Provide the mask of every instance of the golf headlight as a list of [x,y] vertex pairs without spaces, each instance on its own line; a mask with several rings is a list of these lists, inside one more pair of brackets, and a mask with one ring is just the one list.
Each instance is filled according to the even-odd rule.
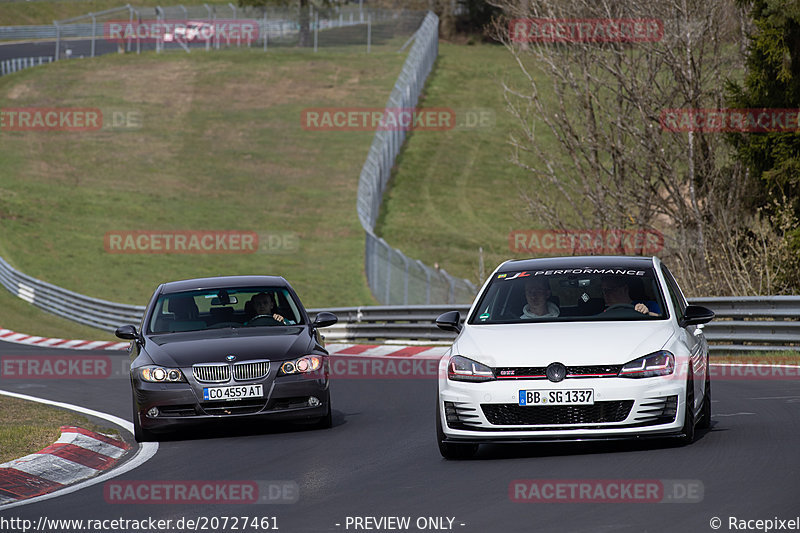
[[640,378],[669,375],[673,373],[675,368],[675,357],[671,352],[662,350],[634,360],[624,365],[619,374],[620,377]]
[[154,383],[175,382],[186,382],[182,373],[179,369],[156,366],[147,366],[141,368],[138,370],[140,378],[145,381]]
[[322,365],[322,357],[315,355],[308,355],[297,359],[284,362],[280,367],[278,374],[279,376],[284,375],[300,374],[312,372],[319,370]]
[[487,366],[467,358],[459,355],[456,355],[451,357],[448,363],[448,379],[455,381],[460,381],[477,382],[490,381],[495,379],[493,370]]

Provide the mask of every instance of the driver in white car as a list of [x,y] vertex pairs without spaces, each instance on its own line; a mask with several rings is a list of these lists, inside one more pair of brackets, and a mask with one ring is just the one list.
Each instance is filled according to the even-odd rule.
[[615,306],[622,306],[632,308],[638,312],[652,316],[658,316],[658,313],[650,311],[646,304],[640,302],[634,303],[629,293],[629,286],[625,279],[619,276],[607,276],[602,278],[601,283],[601,287],[606,306],[606,311]]

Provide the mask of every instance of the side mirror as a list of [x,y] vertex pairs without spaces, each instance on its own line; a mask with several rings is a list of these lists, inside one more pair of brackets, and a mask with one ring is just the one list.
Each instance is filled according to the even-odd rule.
[[684,316],[680,324],[681,327],[685,327],[691,325],[697,325],[706,323],[714,319],[715,313],[711,310],[705,307],[692,305],[688,305],[684,312]]
[[441,329],[448,331],[453,331],[457,333],[461,332],[460,315],[459,311],[450,311],[440,315],[435,321],[436,325]]
[[338,322],[338,317],[332,313],[323,311],[318,314],[314,319],[311,325],[317,328],[322,328],[330,326]]
[[136,327],[132,325],[123,325],[115,330],[115,334],[118,338],[126,340],[137,340],[139,336],[136,330]]

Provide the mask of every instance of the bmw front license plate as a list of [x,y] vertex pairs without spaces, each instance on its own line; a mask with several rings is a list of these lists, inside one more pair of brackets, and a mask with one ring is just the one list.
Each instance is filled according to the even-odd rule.
[[244,386],[218,387],[208,387],[203,389],[203,400],[233,400],[251,398],[258,398],[263,397],[263,385],[246,385]]
[[582,389],[578,390],[519,390],[519,406],[525,406],[564,405],[594,405],[594,395],[592,389]]

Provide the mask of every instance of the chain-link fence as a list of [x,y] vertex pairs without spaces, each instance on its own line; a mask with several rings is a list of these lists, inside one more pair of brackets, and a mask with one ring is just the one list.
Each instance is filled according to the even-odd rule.
[[243,7],[231,3],[211,5],[138,7],[130,5],[57,21],[52,26],[0,27],[0,40],[51,38],[55,40],[54,56],[59,59],[74,57],[90,57],[111,52],[174,51],[190,52],[196,49],[218,49],[226,47],[246,47],[264,49],[287,47],[306,47],[314,50],[359,47],[368,52],[380,46],[399,48],[419,26],[426,13],[404,9],[382,9],[355,4],[333,5],[324,8],[291,6]]
[[[405,139],[406,131],[402,127],[388,131],[377,131],[360,176],[357,205],[358,214],[366,235],[365,266],[368,282],[373,294],[384,305],[396,305],[444,303],[470,303],[478,289],[470,281],[453,277],[442,269],[432,268],[416,260],[411,259],[389,245],[374,233],[382,202],[383,193],[390,178],[392,168]],[[426,79],[432,68],[438,54],[438,17],[430,11],[414,36],[414,43],[386,106],[387,113],[400,109],[411,110],[415,108]]]

